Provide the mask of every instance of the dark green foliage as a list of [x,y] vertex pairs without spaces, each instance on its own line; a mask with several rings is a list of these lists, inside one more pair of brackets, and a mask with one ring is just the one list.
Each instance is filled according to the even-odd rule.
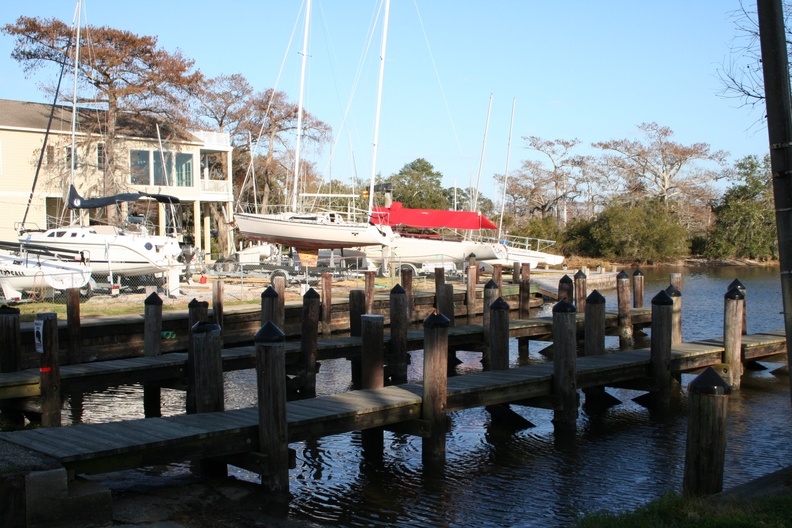
[[564,253],[587,257],[611,259],[668,260],[682,257],[688,254],[686,231],[674,213],[658,200],[645,199],[633,205],[625,204],[613,204],[606,207],[604,211],[592,220],[577,220],[567,226],[562,243]]
[[547,240],[558,240],[562,238],[562,232],[557,220],[554,216],[551,216],[543,218],[535,217],[528,221],[526,225],[520,228],[512,230],[508,233],[511,235],[524,237],[537,238]]
[[737,183],[728,189],[713,209],[717,217],[715,227],[708,239],[705,255],[710,258],[741,258],[764,259],[777,258],[777,237],[772,192],[772,180],[769,156],[761,160],[756,156],[748,156],[735,163],[736,179]]
[[393,189],[393,200],[401,202],[404,207],[413,208],[440,209],[449,209],[451,205],[442,190],[442,174],[434,169],[433,165],[421,157],[412,162],[405,164],[399,172],[388,177],[385,181],[392,183]]

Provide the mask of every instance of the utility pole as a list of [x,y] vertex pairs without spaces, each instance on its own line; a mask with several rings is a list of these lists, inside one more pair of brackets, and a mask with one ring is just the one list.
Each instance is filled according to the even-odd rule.
[[792,362],[792,277],[792,99],[788,66],[788,54],[785,32],[782,0],[757,0],[757,8],[764,79],[771,166],[778,238],[781,282],[788,361]]

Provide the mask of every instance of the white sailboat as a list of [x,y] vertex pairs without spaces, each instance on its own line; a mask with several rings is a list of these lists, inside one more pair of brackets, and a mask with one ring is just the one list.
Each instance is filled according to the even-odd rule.
[[306,7],[300,92],[298,111],[297,137],[295,149],[295,164],[293,186],[291,201],[291,211],[273,214],[240,212],[235,213],[235,222],[240,233],[252,239],[295,247],[299,251],[315,252],[321,249],[338,249],[367,246],[379,246],[386,244],[389,233],[388,229],[374,225],[370,220],[373,203],[373,185],[379,121],[379,107],[381,99],[389,9],[389,0],[386,0],[380,60],[380,73],[377,116],[375,127],[374,152],[372,163],[372,176],[369,191],[369,204],[364,221],[347,212],[329,211],[307,212],[299,211],[297,198],[299,177],[301,128],[303,108],[302,102],[305,74],[305,66],[308,54],[307,41],[312,0],[308,0]]
[[27,252],[13,253],[0,252],[0,289],[3,299],[17,301],[23,299],[26,295],[44,297],[50,295],[53,290],[62,291],[72,288],[80,289],[87,286],[91,278],[91,268],[83,262],[68,262]]

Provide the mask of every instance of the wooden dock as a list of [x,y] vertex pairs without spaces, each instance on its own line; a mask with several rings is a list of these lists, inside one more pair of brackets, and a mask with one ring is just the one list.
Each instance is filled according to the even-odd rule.
[[[200,458],[236,457],[230,461],[245,467],[244,455],[258,451],[258,411],[254,408],[229,411],[123,421],[112,423],[88,424],[0,433],[0,441],[10,442],[53,458],[69,470],[78,473],[101,473]],[[359,390],[287,403],[288,439],[292,442],[350,431],[410,423],[414,432],[421,433],[422,385],[414,383],[377,389]],[[553,363],[549,362],[504,370],[472,373],[448,378],[447,410],[451,412],[469,408],[513,402],[528,404],[534,399],[552,396]],[[577,358],[577,386],[582,389],[597,386],[615,386],[649,379],[650,352],[646,348]],[[673,345],[671,370],[676,373],[692,371],[710,365],[721,365],[724,348],[722,338]],[[785,353],[786,339],[783,331],[743,336],[742,355],[748,361]]]
[[[98,390],[114,386],[150,382],[179,382],[186,374],[187,352],[171,352],[159,356],[118,359],[60,366],[61,391],[65,393]],[[38,368],[30,368],[10,373],[0,373],[0,400],[40,396],[40,373]],[[349,360],[360,357],[361,337],[331,337],[317,340],[318,360],[345,358]],[[552,317],[538,317],[526,320],[509,320],[510,337],[550,341],[552,333]],[[449,346],[456,349],[479,350],[483,341],[483,327],[475,324],[455,326],[449,329]],[[224,371],[242,370],[255,367],[255,348],[251,345],[224,348],[222,354]],[[635,308],[631,311],[633,324],[637,328],[648,326],[651,321],[651,308]],[[418,350],[423,348],[424,331],[415,330],[407,332],[407,345],[409,350]],[[286,343],[287,364],[295,364],[300,353],[300,342],[290,341]],[[605,318],[606,330],[613,331],[617,326],[617,311],[608,311]],[[584,315],[579,313],[578,320],[579,331],[583,331]],[[390,335],[385,334],[385,343],[389,343]]]

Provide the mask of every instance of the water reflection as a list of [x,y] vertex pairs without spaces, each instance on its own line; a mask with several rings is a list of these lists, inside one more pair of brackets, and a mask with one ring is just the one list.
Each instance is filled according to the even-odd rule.
[[[633,399],[642,392],[608,389],[608,394],[623,403],[615,406],[580,411],[577,434],[568,443],[559,443],[553,432],[551,410],[510,405],[511,410],[535,427],[523,428],[505,425],[482,408],[453,413],[447,446],[447,465],[443,474],[427,474],[422,467],[420,438],[385,432],[381,462],[364,458],[360,433],[341,434],[292,445],[297,451],[297,467],[290,472],[291,517],[329,526],[512,526],[519,527],[567,525],[579,511],[634,509],[669,490],[681,490],[686,422],[684,397],[660,420]],[[742,387],[730,399],[727,453],[724,484],[727,488],[781,468],[792,458],[792,413],[789,406],[789,379],[769,370],[745,372]],[[667,286],[669,271],[683,272],[683,336],[686,341],[720,335],[723,315],[723,296],[729,283],[737,276],[747,287],[749,333],[783,328],[777,270],[726,268],[713,270],[645,270],[646,300]],[[131,385],[84,396],[77,420],[88,422],[142,417],[142,389]],[[255,378],[252,371],[226,373],[226,408],[255,406]],[[348,390],[351,383],[349,362],[342,360],[323,361],[318,377],[318,393],[325,394]],[[528,356],[520,359],[516,341],[512,343],[510,365],[546,361],[539,352],[549,343],[531,342]],[[184,393],[164,389],[163,415],[183,413]],[[479,354],[460,351],[458,374],[481,370]],[[422,357],[414,352],[408,375],[411,381],[420,380]],[[258,476],[236,469],[233,475],[256,482]],[[605,291],[609,310],[615,307],[615,294]],[[684,375],[683,389],[693,377]],[[618,340],[608,342],[609,348],[618,346]]]

